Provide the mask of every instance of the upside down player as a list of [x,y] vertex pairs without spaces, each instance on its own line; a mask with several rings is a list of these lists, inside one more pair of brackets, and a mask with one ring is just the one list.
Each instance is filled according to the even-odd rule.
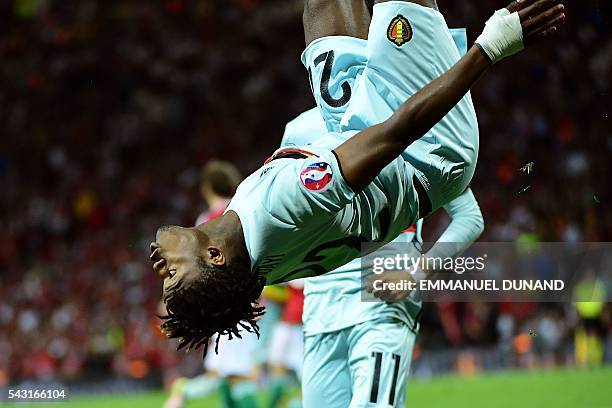
[[[333,408],[372,406],[376,405],[402,407],[406,405],[406,382],[411,362],[412,352],[419,327],[421,304],[419,293],[413,293],[403,302],[362,302],[360,293],[362,289],[361,261],[357,259],[329,273],[305,280],[304,328],[305,344],[302,386],[303,404],[305,408],[322,406]],[[481,212],[470,189],[443,208],[451,216],[452,222],[438,241],[450,244],[435,245],[428,253],[434,256],[453,256],[464,250],[479,237],[485,227]],[[325,125],[317,108],[306,112],[287,125],[282,147],[316,145],[317,134],[326,137]],[[420,255],[422,220],[400,235],[393,243],[415,243],[407,246],[415,257]],[[467,45],[465,30],[450,30],[461,53],[465,53]]]
[[[207,396],[217,390],[223,406],[238,408],[247,407],[251,408],[257,405],[256,398],[256,387],[254,375],[254,350],[257,345],[257,339],[254,334],[250,333],[238,341],[229,342],[223,346],[218,354],[209,354],[204,362],[206,373],[192,378],[180,378],[173,384],[170,396],[166,402],[163,408],[182,408],[187,401]],[[207,209],[198,216],[195,226],[201,224],[222,215],[234,194],[242,178],[237,168],[231,163],[219,160],[211,160],[203,168],[201,173],[200,194],[207,205]]]
[[[518,0],[493,15],[475,45],[461,59],[442,16],[434,10],[435,0],[376,2],[368,37],[369,16],[356,7],[358,0],[306,0],[304,18],[307,47],[303,60],[310,73],[316,100],[329,131],[328,137],[307,148],[276,152],[266,164],[242,183],[224,216],[194,228],[160,227],[151,248],[155,271],[164,279],[164,299],[169,313],[162,327],[169,337],[182,339],[179,348],[206,346],[209,338],[217,333],[231,337],[242,329],[257,330],[256,318],[264,311],[255,305],[264,285],[324,274],[360,256],[361,243],[370,242],[382,245],[395,239],[403,230],[459,196],[468,186],[475,170],[478,148],[476,117],[468,91],[493,64],[522,50],[525,45],[551,35],[564,20],[563,7],[557,0]],[[367,39],[365,70],[361,71],[352,51],[354,41]],[[412,157],[406,149],[414,142],[426,156]],[[347,111],[338,118],[337,107],[348,103]]]

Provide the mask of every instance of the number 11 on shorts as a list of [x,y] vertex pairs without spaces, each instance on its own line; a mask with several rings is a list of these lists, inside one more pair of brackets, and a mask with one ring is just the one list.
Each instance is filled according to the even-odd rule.
[[[372,380],[372,385],[370,393],[370,403],[377,404],[379,399],[379,392],[383,359],[383,352],[372,352],[372,357],[374,360],[374,368]],[[400,368],[401,356],[397,354],[391,354],[390,356],[393,361],[393,373],[390,390],[388,398],[388,404],[393,406],[395,402],[395,396],[397,388],[397,382]]]

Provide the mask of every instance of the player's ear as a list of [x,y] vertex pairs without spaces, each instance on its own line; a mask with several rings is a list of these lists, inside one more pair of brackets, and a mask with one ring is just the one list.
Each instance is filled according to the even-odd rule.
[[226,259],[224,255],[218,248],[214,247],[209,247],[208,250],[209,260],[213,265],[220,266],[225,266],[226,264]]

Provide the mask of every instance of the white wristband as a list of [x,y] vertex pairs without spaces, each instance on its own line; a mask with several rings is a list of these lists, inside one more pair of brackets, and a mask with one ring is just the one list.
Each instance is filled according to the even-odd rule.
[[495,12],[493,16],[488,20],[482,33],[478,38],[476,42],[494,64],[505,58],[515,54],[524,49],[523,34],[520,18],[517,12],[512,13],[508,10],[504,8]]

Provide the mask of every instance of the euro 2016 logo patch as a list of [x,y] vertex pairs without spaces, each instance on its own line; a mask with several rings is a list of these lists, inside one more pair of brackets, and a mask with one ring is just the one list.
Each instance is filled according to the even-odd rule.
[[387,34],[388,39],[396,45],[400,47],[405,44],[412,40],[413,34],[413,30],[411,25],[407,19],[403,15],[399,15],[391,21],[388,29]]
[[327,163],[323,162],[319,162],[308,165],[300,174],[300,178],[302,185],[311,191],[321,192],[325,190],[331,183],[333,176],[331,166]]

